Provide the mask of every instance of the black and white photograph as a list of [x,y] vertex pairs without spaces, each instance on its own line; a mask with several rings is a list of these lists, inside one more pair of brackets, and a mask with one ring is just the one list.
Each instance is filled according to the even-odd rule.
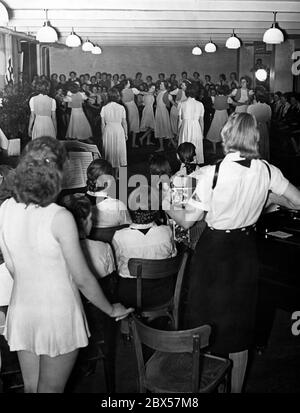
[[76,403],[75,394],[89,394],[90,408],[197,408],[202,402],[201,393],[248,394],[300,394],[300,0],[0,0],[0,392],[8,403],[18,393],[61,393]]

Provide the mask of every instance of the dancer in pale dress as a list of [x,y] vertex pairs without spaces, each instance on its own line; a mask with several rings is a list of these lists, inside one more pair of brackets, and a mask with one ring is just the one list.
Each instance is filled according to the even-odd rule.
[[[179,121],[179,112],[180,104],[187,99],[185,92],[186,89],[188,84],[192,84],[189,80],[185,80],[181,82],[180,87],[169,93],[170,97],[170,101],[172,105],[171,111],[170,112],[170,116],[171,128],[174,138],[177,138],[178,136],[179,131],[178,127]],[[173,97],[173,96],[175,96],[175,101]]]
[[120,94],[116,88],[112,88],[108,93],[108,98],[109,102],[101,108],[102,132],[104,158],[110,162],[114,168],[127,165],[127,158],[126,141],[128,138],[126,116],[126,112],[124,107],[118,103],[120,100]]
[[67,95],[65,99],[68,103],[69,108],[71,108],[71,115],[66,135],[67,140],[68,139],[87,140],[93,136],[92,130],[89,122],[84,112],[82,107],[83,103],[87,98],[85,94],[79,91],[79,85],[75,82],[71,82],[70,87],[70,91]]
[[70,212],[54,203],[62,185],[64,163],[67,155],[63,145],[54,138],[44,137],[33,140],[28,144],[16,169],[14,185],[14,197],[5,201],[0,207],[0,244],[6,265],[14,280],[4,333],[11,351],[17,351],[23,378],[25,392],[58,393],[63,391],[76,359],[79,348],[87,346],[89,332],[80,297],[79,290],[97,307],[117,320],[127,315],[131,310],[127,310],[120,304],[110,304],[86,264],[80,246],[76,224]]
[[266,98],[265,94],[261,93],[256,93],[256,99],[257,103],[252,104],[247,107],[247,112],[253,115],[256,119],[260,137],[259,138],[259,151],[262,158],[266,160],[270,160],[270,153],[269,130],[271,121],[272,111],[270,106],[266,102]]
[[240,82],[240,87],[233,90],[229,96],[231,98],[229,102],[230,103],[235,107],[235,111],[236,113],[247,112],[248,105],[250,104],[251,99],[254,95],[254,91],[248,88],[248,82],[247,78],[243,77],[241,77]]
[[215,97],[213,106],[215,110],[214,116],[208,132],[206,138],[212,143],[213,147],[213,152],[216,153],[216,144],[222,140],[221,135],[221,131],[228,119],[228,113],[227,111],[229,107],[227,93],[225,93],[229,91],[229,88],[224,86],[220,86],[217,93]]
[[122,82],[123,89],[121,93],[122,101],[126,105],[128,112],[128,129],[130,134],[132,134],[132,148],[137,148],[136,141],[136,135],[140,130],[140,125],[138,108],[134,100],[134,96],[139,94],[141,92],[137,88],[133,87],[132,81],[131,79],[127,79]]
[[166,104],[169,103],[168,92],[167,90],[168,84],[165,80],[159,83],[160,87],[156,99],[157,107],[156,105],[155,122],[155,138],[159,139],[160,145],[159,149],[156,151],[160,152],[164,150],[164,146],[163,143],[164,139],[168,140],[172,143],[175,148],[176,145],[173,139],[173,135],[172,133],[169,113]]
[[190,142],[194,144],[196,148],[196,158],[198,164],[204,163],[203,146],[203,130],[204,124],[203,120],[204,114],[204,108],[203,104],[195,99],[196,95],[196,91],[192,86],[188,86],[186,92],[187,100],[182,103],[179,110],[179,144],[186,142]]
[[49,91],[48,83],[44,81],[45,82],[37,82],[36,89],[39,93],[37,96],[34,96],[30,99],[29,104],[31,112],[28,129],[28,136],[34,139],[43,136],[48,136],[56,138],[57,132],[56,107],[56,101],[52,98],[47,95]]
[[[140,131],[145,133],[140,137],[140,144],[141,146],[147,137],[147,145],[151,145],[151,134],[153,133],[155,126],[155,121],[154,114],[153,105],[155,101],[154,94],[155,90],[155,86],[156,85],[152,84],[149,89],[144,92],[142,92],[144,104],[144,108],[142,114],[141,122],[140,127]],[[148,87],[148,85],[144,87]]]

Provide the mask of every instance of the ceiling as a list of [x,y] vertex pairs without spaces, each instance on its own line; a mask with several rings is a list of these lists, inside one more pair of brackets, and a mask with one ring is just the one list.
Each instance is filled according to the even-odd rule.
[[189,0],[50,0],[1,0],[8,10],[10,18],[8,28],[34,36],[45,20],[45,13],[44,9],[48,9],[48,19],[59,35],[59,42],[63,43],[73,27],[76,34],[84,40],[88,38],[101,46],[110,45],[126,46],[131,45],[153,45],[170,46],[202,44],[211,38],[219,46],[223,45],[233,29],[243,42],[261,41],[265,30],[270,27],[273,19],[272,11],[277,11],[277,21],[288,37],[300,38],[300,1],[290,1],[284,0],[278,1],[266,0],[252,1],[244,0],[234,1],[213,0],[215,1]]

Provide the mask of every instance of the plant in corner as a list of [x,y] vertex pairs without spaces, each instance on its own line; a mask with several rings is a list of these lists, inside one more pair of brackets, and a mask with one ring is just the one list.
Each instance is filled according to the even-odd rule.
[[0,108],[0,127],[8,139],[20,138],[22,144],[28,139],[27,130],[30,113],[29,105],[28,103],[31,96],[31,92],[30,87],[26,84],[19,84],[6,88],[2,98],[2,105]]

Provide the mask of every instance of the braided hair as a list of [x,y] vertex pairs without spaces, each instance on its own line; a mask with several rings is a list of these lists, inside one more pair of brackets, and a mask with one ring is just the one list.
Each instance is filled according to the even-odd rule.
[[197,168],[198,164],[193,162],[196,155],[196,150],[195,145],[190,142],[185,142],[181,144],[180,144],[177,150],[177,153],[179,158],[181,162],[185,167],[188,175],[195,171],[196,167]]
[[101,188],[97,187],[97,181],[100,176],[104,175],[108,175],[113,176],[113,168],[111,164],[107,160],[100,158],[101,159],[96,159],[92,161],[88,167],[87,172],[87,190],[90,192],[97,192],[95,191],[100,190],[104,188]]

